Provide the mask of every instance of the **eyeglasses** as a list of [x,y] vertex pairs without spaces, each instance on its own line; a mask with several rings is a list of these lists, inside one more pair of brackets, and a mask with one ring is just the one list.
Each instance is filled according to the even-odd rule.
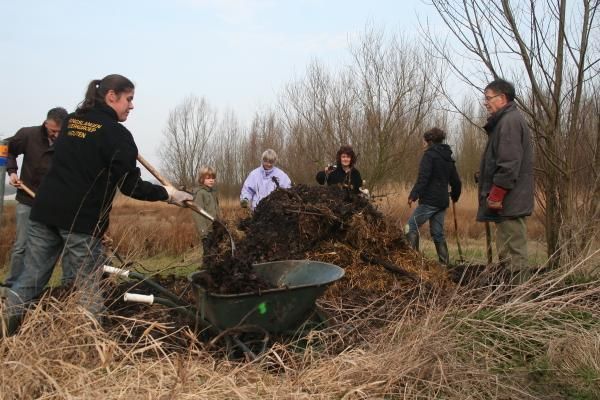
[[502,95],[502,93],[492,96],[485,96],[484,98],[484,102],[489,102],[493,99]]

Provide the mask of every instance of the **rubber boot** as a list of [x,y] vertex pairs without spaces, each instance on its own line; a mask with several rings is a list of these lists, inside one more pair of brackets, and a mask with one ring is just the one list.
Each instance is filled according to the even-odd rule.
[[439,262],[444,265],[449,265],[449,256],[447,244],[445,240],[441,242],[434,242],[437,254],[438,254]]
[[411,248],[417,251],[419,251],[419,236],[417,232],[413,232],[410,231],[406,234],[406,238]]
[[16,333],[21,324],[21,316],[9,315],[2,313],[0,316],[0,338],[11,336]]

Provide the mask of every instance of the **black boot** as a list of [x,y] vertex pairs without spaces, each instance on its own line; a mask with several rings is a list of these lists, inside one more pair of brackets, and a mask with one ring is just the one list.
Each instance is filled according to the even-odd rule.
[[419,252],[419,237],[418,232],[413,232],[409,231],[406,235],[406,237],[410,247],[415,250]]
[[449,263],[449,256],[447,244],[445,240],[441,242],[434,242],[436,250],[440,263],[444,265],[448,265]]

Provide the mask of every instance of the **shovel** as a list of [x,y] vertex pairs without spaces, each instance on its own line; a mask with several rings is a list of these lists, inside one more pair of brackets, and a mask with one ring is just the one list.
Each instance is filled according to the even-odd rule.
[[464,260],[462,250],[459,239],[458,227],[457,220],[455,202],[451,200],[452,206],[453,215],[454,223],[455,233],[457,245],[459,256],[459,262],[463,264]]
[[491,230],[490,225],[488,221],[485,221],[485,225],[486,243],[487,260],[488,264],[492,264],[493,260],[491,237]]
[[[185,204],[186,207],[191,209],[195,212],[212,221],[218,223],[224,228],[228,235],[230,240],[232,257],[234,256],[235,244],[232,236],[225,224],[218,220],[203,209],[197,206],[194,202],[190,201],[186,201]],[[138,154],[137,158],[140,163],[163,185],[168,186],[173,186],[170,182],[159,173],[145,158]]]

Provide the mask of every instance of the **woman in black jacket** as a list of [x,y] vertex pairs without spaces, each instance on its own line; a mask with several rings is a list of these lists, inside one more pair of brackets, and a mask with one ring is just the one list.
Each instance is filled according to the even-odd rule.
[[349,189],[352,193],[358,193],[362,185],[362,178],[359,171],[354,167],[356,160],[356,156],[351,146],[345,145],[338,150],[336,157],[336,165],[327,167],[324,171],[319,171],[316,176],[317,182],[322,185],[340,185],[341,187]]
[[89,84],[84,100],[73,114],[69,115],[63,124],[62,131],[55,144],[55,154],[49,171],[39,188],[31,211],[25,260],[25,268],[14,283],[8,300],[13,309],[13,314],[19,315],[23,310],[22,306],[39,295],[51,276],[56,260],[62,255],[62,266],[76,272],[75,284],[86,292],[81,297],[87,309],[95,313],[102,309],[102,298],[98,284],[104,259],[103,254],[102,237],[108,227],[112,202],[117,189],[127,196],[146,201],[164,201],[181,206],[188,200],[193,200],[191,195],[168,186],[157,185],[141,180],[140,170],[136,166],[138,151],[132,135],[121,123],[125,121],[133,108],[134,84],[122,75],[109,75],[102,79],[93,81]]
[[414,249],[419,250],[419,227],[428,221],[431,234],[440,262],[446,265],[450,262],[447,245],[444,235],[444,219],[446,210],[449,205],[449,195],[448,188],[450,184],[451,190],[450,196],[453,202],[457,202],[461,193],[461,182],[457,172],[450,147],[442,143],[446,137],[446,133],[438,128],[433,128],[424,133],[423,137],[426,148],[420,163],[418,178],[408,197],[409,206],[418,199],[419,204],[409,219],[408,224],[410,228],[406,238]]

